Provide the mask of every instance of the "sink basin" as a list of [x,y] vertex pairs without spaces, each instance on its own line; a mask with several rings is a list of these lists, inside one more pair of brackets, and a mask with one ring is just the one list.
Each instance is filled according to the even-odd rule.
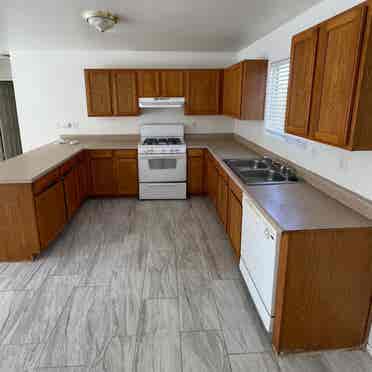
[[267,158],[263,158],[259,159],[229,159],[224,161],[233,171],[236,175],[240,177],[245,184],[250,185],[277,184],[281,184],[298,182],[298,179],[293,171],[286,167],[281,167],[281,164],[276,163]]
[[239,172],[240,177],[242,178],[245,183],[250,183],[248,184],[257,183],[280,182],[282,182],[286,181],[286,178],[279,172],[272,170],[269,169],[265,170],[251,170],[243,171]]

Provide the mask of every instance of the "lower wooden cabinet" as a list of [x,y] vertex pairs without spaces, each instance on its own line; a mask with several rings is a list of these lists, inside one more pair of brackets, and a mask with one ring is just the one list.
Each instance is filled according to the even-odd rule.
[[228,214],[228,234],[233,248],[236,256],[239,260],[241,249],[241,239],[242,217],[242,206],[241,202],[231,189],[229,191],[229,200],[228,205],[229,203]]
[[187,181],[188,193],[191,195],[200,195],[204,193],[204,149],[190,149],[187,154],[188,158],[187,169]]
[[217,211],[222,224],[223,224],[226,230],[227,230],[228,224],[228,201],[229,195],[228,176],[221,171],[220,171],[218,179],[218,183],[217,204]]
[[40,242],[41,249],[47,247],[50,242],[56,238],[56,237],[63,229],[67,219],[64,191],[62,181],[58,181],[57,183],[47,189],[37,196],[35,198],[35,209]]
[[114,174],[113,153],[111,150],[94,150],[89,152],[90,160],[91,182],[91,194],[94,196],[105,196],[114,195],[116,192],[115,178]]
[[88,197],[90,193],[90,174],[88,158],[87,154],[84,152],[82,156],[78,165],[78,180],[79,200],[79,204],[82,204]]
[[217,207],[217,203],[218,181],[218,170],[216,166],[216,164],[211,154],[208,151],[207,156],[206,164],[207,172],[207,181],[206,179],[207,187],[207,193],[210,198],[215,206]]
[[138,195],[138,170],[137,151],[133,150],[121,150],[115,152],[114,157],[114,169],[116,185],[116,191],[117,195],[124,196],[134,196]]
[[78,170],[77,166],[71,169],[68,173],[63,176],[63,182],[65,197],[67,213],[68,219],[71,219],[78,209],[80,205],[80,198],[79,185]]

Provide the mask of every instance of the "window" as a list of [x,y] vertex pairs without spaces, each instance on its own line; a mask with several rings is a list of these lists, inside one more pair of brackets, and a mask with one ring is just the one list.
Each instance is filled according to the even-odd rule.
[[286,112],[286,106],[288,87],[290,60],[288,59],[275,62],[270,64],[268,81],[266,106],[265,121],[265,125],[267,130],[277,133],[284,133],[285,116]]

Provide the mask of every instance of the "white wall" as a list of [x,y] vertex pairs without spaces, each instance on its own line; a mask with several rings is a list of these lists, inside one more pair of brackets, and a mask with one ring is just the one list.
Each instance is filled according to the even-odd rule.
[[[228,118],[220,116],[200,116],[194,117],[184,116],[182,110],[149,111],[139,117],[115,118],[88,118],[86,111],[86,102],[84,78],[83,72],[84,68],[145,67],[223,67],[231,64],[236,56],[234,53],[149,52],[89,51],[25,52],[13,51],[11,60],[23,149],[27,151],[56,139],[59,134],[128,134],[138,133],[140,123],[163,120],[167,122],[182,121],[187,124],[186,131],[195,133],[218,132],[233,132],[234,121]],[[75,125],[72,129],[64,129],[59,126],[71,122]],[[196,124],[190,125],[194,119]]]
[[[264,122],[242,121],[236,120],[235,125],[235,133],[261,145],[285,158],[289,159],[304,167],[349,189],[367,198],[372,200],[372,152],[351,152],[310,141],[305,140],[300,144],[293,140],[287,139],[269,134],[264,129]],[[289,57],[291,40],[293,35],[303,30],[361,2],[357,0],[325,0],[279,28],[238,53],[239,59],[252,58],[268,58],[271,62]]]
[[10,61],[8,58],[1,58],[0,56],[0,81],[7,81],[12,80],[11,68]]

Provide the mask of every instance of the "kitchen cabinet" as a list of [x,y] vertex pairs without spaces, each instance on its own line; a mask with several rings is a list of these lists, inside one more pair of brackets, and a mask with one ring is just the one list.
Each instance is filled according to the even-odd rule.
[[242,65],[239,63],[224,70],[223,89],[223,111],[224,115],[235,117],[240,117],[241,108],[242,80]]
[[184,97],[185,93],[184,92],[184,72],[181,70],[160,70],[160,97]]
[[63,177],[63,182],[66,204],[68,220],[73,217],[80,205],[79,181],[78,174],[78,168],[73,166]]
[[46,248],[51,241],[55,239],[58,234],[62,231],[65,225],[67,217],[65,203],[64,190],[62,181],[58,181],[35,197],[35,211],[38,229],[41,248]]
[[139,111],[136,78],[136,71],[132,70],[88,69],[85,72],[85,78],[87,102],[88,116],[100,116],[104,117],[117,116],[125,116],[138,115]]
[[231,244],[237,258],[238,259],[240,258],[241,242],[242,218],[242,192],[238,186],[230,179],[229,186],[228,213],[228,235],[230,239]]
[[371,1],[357,6],[326,21],[298,35],[293,38],[291,56],[291,76],[287,103],[286,132],[298,135],[320,142],[351,150],[372,150],[372,133],[369,119],[372,115],[371,96],[372,50],[372,39],[371,35],[372,19]]
[[217,202],[218,182],[218,170],[214,159],[212,155],[208,152],[207,154],[206,161],[206,167],[207,175],[206,173],[207,194],[215,206],[217,206]]
[[204,149],[189,149],[187,152],[188,159],[187,180],[188,194],[193,195],[200,195],[204,193]]
[[138,88],[138,92],[139,97],[150,97],[148,98],[156,97],[160,97],[160,72],[157,70],[138,70],[137,73]]
[[89,152],[90,161],[91,181],[91,194],[94,196],[111,196],[116,194],[116,186],[114,173],[113,156],[113,152],[110,150],[93,150]]
[[221,70],[190,70],[185,73],[186,87],[186,91],[185,114],[192,115],[218,115],[220,112],[220,99],[221,77]]
[[113,114],[112,87],[111,89],[111,74],[110,70],[98,69],[93,70],[85,70],[85,80],[86,88],[87,106],[88,116],[112,116]]
[[221,222],[224,226],[226,231],[227,231],[228,223],[228,204],[229,194],[228,177],[226,173],[221,169],[219,169],[218,179],[217,202],[217,211]]
[[114,165],[115,175],[116,191],[117,195],[126,196],[134,196],[138,195],[138,173],[137,150],[121,150],[119,151],[115,151],[114,156]]
[[371,278],[372,272],[372,253],[371,248],[372,228],[352,228],[350,229],[332,229],[286,232],[281,237],[276,289],[275,318],[273,333],[273,346],[278,353],[337,349],[363,348],[368,336],[368,320],[370,313],[370,306],[372,286]]
[[223,114],[232,117],[243,120],[263,120],[264,117],[268,60],[245,60],[224,70],[223,79]]
[[112,83],[113,105],[113,116],[130,116],[139,114],[139,108],[137,91],[136,78],[136,72],[132,70],[113,70],[112,73]]
[[88,155],[85,151],[81,153],[78,165],[78,178],[79,186],[78,184],[79,196],[79,204],[82,204],[88,197],[90,193],[90,184],[89,180],[90,178]]
[[311,97],[313,86],[317,45],[319,30],[315,28],[303,32],[293,37],[291,51],[291,66],[288,93],[286,120],[286,132],[296,135],[306,137],[309,133],[311,101]]

